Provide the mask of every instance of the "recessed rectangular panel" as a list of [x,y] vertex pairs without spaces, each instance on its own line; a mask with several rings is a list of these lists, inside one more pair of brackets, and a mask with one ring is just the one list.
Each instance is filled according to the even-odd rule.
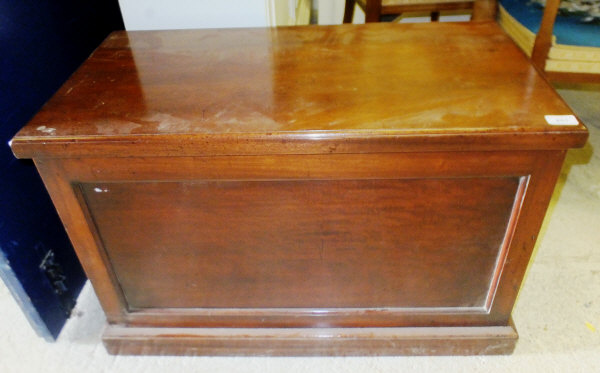
[[113,269],[131,309],[159,308],[275,308],[484,307],[519,185],[519,177],[495,178],[340,180],[213,181],[96,183],[82,184],[81,189]]

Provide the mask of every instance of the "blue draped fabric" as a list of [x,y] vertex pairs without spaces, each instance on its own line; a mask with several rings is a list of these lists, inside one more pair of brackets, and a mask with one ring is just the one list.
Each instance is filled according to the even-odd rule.
[[[600,47],[600,19],[596,18],[592,15],[579,12],[571,12],[564,10],[560,10],[555,23],[553,32],[557,39],[557,44],[562,44],[578,46]],[[540,4],[531,0],[500,0],[501,5],[515,18],[523,25],[533,32],[537,33],[541,21],[543,10]],[[598,2],[599,0],[591,0]],[[563,6],[568,4],[563,3]]]

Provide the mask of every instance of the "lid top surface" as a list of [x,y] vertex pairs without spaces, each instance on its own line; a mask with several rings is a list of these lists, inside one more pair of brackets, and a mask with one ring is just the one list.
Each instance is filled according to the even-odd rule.
[[571,111],[498,26],[492,23],[471,23],[455,24],[433,23],[429,24],[381,24],[276,28],[122,32],[113,33],[95,52],[15,138],[34,142],[95,137],[122,137],[150,135],[196,135],[259,134],[346,133],[376,135],[381,133],[425,135],[435,133],[487,134],[519,132],[553,133],[586,131],[584,126],[551,126],[544,115],[572,115]]

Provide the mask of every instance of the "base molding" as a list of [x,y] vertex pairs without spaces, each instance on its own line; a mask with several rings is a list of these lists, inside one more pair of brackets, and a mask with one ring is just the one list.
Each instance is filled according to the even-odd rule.
[[512,323],[506,326],[450,327],[350,328],[186,328],[136,327],[117,325],[108,325],[102,339],[109,354],[132,355],[202,355],[225,356],[306,356],[399,355],[487,355],[510,354],[514,349],[518,335]]

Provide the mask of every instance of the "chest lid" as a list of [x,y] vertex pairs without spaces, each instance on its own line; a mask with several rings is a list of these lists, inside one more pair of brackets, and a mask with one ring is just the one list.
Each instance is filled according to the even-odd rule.
[[302,154],[458,150],[559,149],[584,145],[588,132],[561,99],[498,26],[492,23],[382,24],[245,29],[116,32],[111,34],[31,121],[12,141],[13,152],[20,157],[225,155],[230,154]]

